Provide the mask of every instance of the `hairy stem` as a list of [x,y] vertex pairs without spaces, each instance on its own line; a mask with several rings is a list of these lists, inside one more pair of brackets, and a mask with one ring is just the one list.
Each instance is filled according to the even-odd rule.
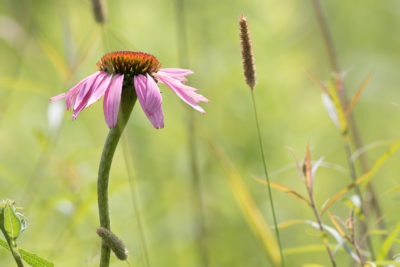
[[263,147],[263,143],[259,123],[257,110],[256,103],[254,95],[254,90],[250,90],[251,92],[252,100],[257,131],[261,157],[264,171],[265,178],[267,182],[268,191],[270,203],[274,224],[275,231],[277,240],[279,245],[280,253],[282,264],[282,266],[285,266],[283,252],[280,237],[280,233],[278,227],[277,219],[275,210],[274,205],[270,183],[270,181],[267,169],[264,150]]
[[[132,84],[129,86],[124,85],[122,92],[120,108],[116,127],[110,130],[104,145],[99,167],[98,174],[97,192],[98,194],[98,203],[100,226],[105,228],[111,230],[110,221],[108,199],[108,189],[109,175],[113,156],[120,138],[123,130],[127,122],[136,101],[136,94]],[[108,267],[110,260],[110,248],[102,242],[101,248],[100,267]]]

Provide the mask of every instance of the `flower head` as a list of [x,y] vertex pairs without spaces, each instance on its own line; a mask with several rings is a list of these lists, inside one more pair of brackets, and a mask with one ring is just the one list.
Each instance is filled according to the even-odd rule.
[[145,114],[156,129],[164,127],[164,117],[161,105],[162,101],[162,97],[157,82],[164,83],[185,102],[200,112],[206,113],[199,105],[200,102],[209,102],[209,100],[201,95],[196,93],[197,89],[184,84],[187,80],[185,76],[192,74],[191,70],[172,68],[167,68],[163,69],[157,59],[152,55],[140,52],[123,51],[121,52],[114,52],[104,55],[97,64],[99,70],[81,81],[67,92],[50,98],[52,102],[66,97],[66,106],[67,110],[73,109],[72,119],[75,119],[83,109],[88,107],[98,100],[104,95],[103,106],[106,123],[110,128],[114,128],[117,122],[121,99],[122,90],[135,90],[138,99]]

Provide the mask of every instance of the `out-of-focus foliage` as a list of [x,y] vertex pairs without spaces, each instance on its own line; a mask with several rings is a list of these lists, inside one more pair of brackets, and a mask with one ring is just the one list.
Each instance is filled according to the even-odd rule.
[[[175,1],[146,1],[106,0],[108,17],[103,29],[95,22],[90,1],[0,0],[0,199],[10,198],[25,209],[28,227],[18,240],[20,246],[61,266],[98,266],[100,240],[96,234],[98,223],[96,192],[97,169],[102,147],[108,131],[100,101],[71,121],[71,112],[63,112],[64,103],[49,104],[49,97],[62,93],[96,70],[96,63],[107,51],[130,50],[147,52],[155,55],[164,67],[179,67],[180,52]],[[256,181],[253,176],[262,177],[262,171],[249,92],[242,75],[237,19],[242,12],[247,15],[255,52],[258,82],[255,89],[271,181],[286,186],[305,196],[305,190],[287,147],[292,147],[300,159],[303,155],[306,142],[310,143],[313,159],[325,158],[315,177],[313,191],[317,206],[351,183],[340,133],[329,117],[320,98],[320,90],[306,74],[307,69],[322,80],[329,80],[331,68],[310,1],[279,0],[229,1],[184,1],[184,18],[186,31],[187,61],[194,73],[188,82],[212,101],[203,105],[208,114],[193,114],[197,131],[212,137],[234,165],[267,221],[272,222],[265,185]],[[134,110],[113,162],[110,183],[111,228],[124,242],[130,253],[129,259],[133,266],[146,266],[134,205],[137,200],[151,266],[201,266],[197,240],[196,202],[189,160],[189,139],[196,138],[206,232],[205,241],[210,266],[268,266],[269,262],[264,248],[247,224],[223,171],[202,134],[188,135],[189,109],[167,88],[161,85],[166,128],[154,130],[138,105]],[[399,136],[400,94],[398,89],[399,77],[400,39],[396,33],[400,21],[398,1],[355,0],[351,1],[321,1],[330,26],[342,69],[346,71],[345,82],[349,96],[354,95],[369,73],[374,74],[353,109],[365,144],[379,142],[383,144],[367,151],[370,165],[378,159]],[[298,224],[280,230],[288,267],[312,263],[327,266],[329,261],[319,236],[310,233],[316,230],[309,224]],[[383,207],[389,233],[397,228],[400,192],[385,193],[399,185],[399,154],[393,154],[372,180]],[[312,210],[297,199],[276,190],[273,192],[279,222],[314,220]],[[337,201],[330,209],[331,213],[345,219],[349,210],[344,202]],[[7,250],[0,248],[0,266],[13,266],[13,259]],[[342,247],[335,255],[340,267],[349,262],[348,255]],[[371,236],[377,251],[387,252],[389,241],[382,247],[381,236]],[[123,266],[127,264],[112,257],[112,266]],[[323,216],[323,223],[331,226],[330,218]],[[390,242],[396,253],[399,248],[397,243]]]

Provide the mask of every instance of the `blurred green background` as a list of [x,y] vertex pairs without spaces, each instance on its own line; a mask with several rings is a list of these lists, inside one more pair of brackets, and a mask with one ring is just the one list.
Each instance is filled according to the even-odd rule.
[[[286,148],[292,147],[300,160],[309,141],[313,160],[324,155],[324,161],[335,167],[320,167],[315,180],[315,197],[319,207],[329,197],[350,183],[342,140],[338,130],[329,118],[322,103],[320,90],[307,76],[306,69],[326,81],[332,72],[311,2],[302,0],[271,0],[235,1],[227,0],[145,1],[107,0],[107,20],[103,29],[95,22],[90,1],[0,0],[0,199],[10,198],[23,208],[29,226],[18,240],[19,246],[54,262],[56,266],[98,266],[100,241],[94,230],[98,227],[96,192],[97,170],[103,144],[108,131],[100,101],[84,112],[73,122],[63,102],[49,104],[49,97],[62,93],[96,70],[96,62],[107,52],[102,40],[106,38],[110,51],[127,50],[148,52],[156,56],[164,67],[181,67],[183,61],[196,73],[188,78],[190,85],[201,89],[200,93],[212,101],[202,105],[208,114],[194,113],[166,87],[162,86],[165,129],[155,130],[137,104],[115,156],[111,172],[110,189],[111,221],[113,230],[127,245],[132,266],[146,266],[135,207],[135,202],[139,211],[151,266],[204,266],[198,243],[200,223],[197,212],[197,190],[201,191],[205,225],[204,243],[209,266],[270,266],[264,247],[252,232],[235,199],[227,178],[204,136],[218,144],[239,172],[268,222],[272,225],[266,187],[253,179],[252,175],[263,176],[249,90],[243,80],[237,22],[241,12],[248,17],[255,52],[258,81],[255,91],[271,179],[305,194],[304,186],[296,171],[293,158]],[[365,145],[378,142],[367,154],[371,165],[399,135],[400,90],[399,85],[400,38],[398,33],[400,2],[396,0],[376,1],[369,0],[335,1],[323,0],[322,4],[330,26],[342,69],[347,72],[345,83],[350,97],[370,72],[374,75],[354,110]],[[306,225],[295,225],[281,231],[287,266],[301,266],[308,263],[330,265],[324,248],[291,252],[291,248],[322,244],[314,229]],[[395,229],[398,218],[399,193],[383,196],[384,192],[399,185],[399,155],[394,155],[379,172],[374,183],[382,204],[389,230]],[[314,220],[312,211],[303,203],[283,193],[273,190],[279,222],[297,219]],[[189,145],[192,138],[196,141],[201,188],[194,186],[190,164]],[[345,218],[349,210],[342,201],[330,208],[332,213]],[[0,248],[0,266],[14,266],[10,253]],[[350,258],[342,249],[335,255],[340,266],[348,265]],[[184,21],[186,52],[181,48],[179,19]],[[191,115],[196,126],[195,135],[187,129]],[[128,266],[113,257],[111,266]],[[371,237],[378,250],[381,244],[379,237]],[[324,222],[331,225],[328,218],[324,217]]]

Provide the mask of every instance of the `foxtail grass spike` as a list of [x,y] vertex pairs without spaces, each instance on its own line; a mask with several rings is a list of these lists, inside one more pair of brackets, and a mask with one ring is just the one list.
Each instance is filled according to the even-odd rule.
[[239,30],[240,34],[242,55],[243,69],[246,82],[251,89],[251,94],[256,125],[261,157],[263,167],[268,190],[268,192],[270,203],[272,215],[274,223],[276,236],[279,247],[280,254],[281,258],[281,262],[280,266],[285,266],[283,252],[280,237],[275,209],[272,195],[270,179],[269,178],[263,145],[262,137],[258,117],[254,91],[254,87],[256,83],[256,77],[255,62],[251,39],[249,29],[247,22],[247,18],[242,14],[239,18]]
[[117,258],[123,261],[127,259],[129,254],[127,249],[121,240],[113,233],[109,230],[103,227],[99,227],[98,229],[97,227],[97,233],[101,238],[103,243],[104,243],[113,251]]
[[250,33],[248,26],[247,19],[244,15],[240,15],[239,20],[240,38],[241,44],[241,48],[243,67],[244,74],[246,82],[251,89],[253,90],[256,84],[256,71],[255,62],[252,44]]
[[107,16],[106,13],[105,5],[104,0],[92,0],[93,11],[96,22],[100,24],[104,24]]

